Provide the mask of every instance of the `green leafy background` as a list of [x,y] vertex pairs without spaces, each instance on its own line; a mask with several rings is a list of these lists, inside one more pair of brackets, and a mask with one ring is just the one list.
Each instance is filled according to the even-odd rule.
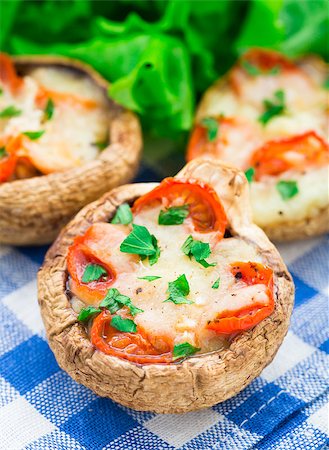
[[201,94],[213,81],[227,70],[239,54],[251,46],[271,47],[294,57],[310,52],[316,52],[328,59],[328,39],[329,17],[327,0],[215,0],[211,1],[203,0],[146,0],[142,1],[122,0],[110,1],[82,0],[0,0],[0,49],[12,54],[60,54],[80,59],[90,64],[111,82],[110,95],[120,103],[138,113],[142,122],[146,138],[145,151],[146,159],[157,165],[165,158],[173,170],[185,144],[187,135],[192,123],[195,106]]

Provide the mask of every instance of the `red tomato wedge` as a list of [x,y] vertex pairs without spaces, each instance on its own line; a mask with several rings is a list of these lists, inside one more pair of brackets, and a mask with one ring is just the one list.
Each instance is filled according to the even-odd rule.
[[22,136],[16,136],[18,137],[8,139],[5,143],[4,141],[0,143],[0,147],[4,147],[5,151],[4,156],[0,157],[0,182],[4,182],[9,180],[13,174],[14,174],[18,159],[18,152],[22,145]]
[[[218,130],[217,135],[213,140],[209,140],[207,127],[201,122],[196,125],[191,134],[187,149],[186,160],[190,161],[195,158],[203,156],[209,156],[222,159],[228,163],[240,167],[244,167],[249,161],[250,155],[263,141],[258,125],[237,117],[226,117],[218,116],[211,118],[217,121],[218,125]],[[236,149],[240,150],[237,158]]]
[[260,180],[264,175],[276,176],[291,169],[303,170],[311,166],[321,167],[329,163],[329,145],[320,137],[315,132],[311,131],[300,135],[291,137],[267,142],[264,146],[255,151],[250,161],[250,165],[255,168],[255,179]]
[[272,50],[257,48],[252,48],[242,55],[242,56],[238,62],[238,66],[243,67],[243,63],[246,62],[256,67],[260,70],[265,72],[265,73],[275,68],[292,70],[296,70],[296,66],[283,55],[279,53]]
[[218,314],[215,319],[208,324],[207,328],[222,334],[231,334],[247,330],[253,327],[271,314],[274,310],[273,285],[273,270],[259,263],[249,262],[237,262],[231,265],[231,272],[238,280],[242,281],[248,285],[262,284],[267,287],[266,291],[268,298],[268,304],[254,302],[250,307],[245,307],[235,310],[227,310]]
[[60,92],[47,89],[40,85],[36,99],[36,103],[39,108],[44,109],[49,99],[53,100],[55,104],[64,103],[72,104],[74,106],[80,106],[87,109],[91,109],[96,108],[99,104],[95,100],[82,97],[72,93]]
[[11,58],[5,53],[0,53],[0,79],[2,83],[8,86],[10,90],[14,93],[20,88],[23,83],[23,79],[17,75],[17,73]]
[[257,48],[254,48],[245,53],[231,70],[228,75],[228,80],[233,90],[237,95],[241,94],[243,90],[242,87],[247,79],[255,78],[253,73],[264,76],[271,75],[273,70],[273,75],[277,77],[278,73],[298,73],[302,76],[304,76],[300,70],[291,62],[282,55],[274,51]]
[[219,239],[223,237],[227,223],[227,218],[223,207],[215,191],[205,183],[191,180],[187,181],[181,180],[174,178],[167,178],[162,181],[160,185],[148,193],[136,200],[132,209],[135,214],[155,202],[160,202],[165,207],[189,205],[189,215],[192,219],[196,231],[207,233],[213,231],[219,232]]
[[[107,251],[102,248],[102,242],[100,238],[108,237],[110,243],[113,238],[110,230],[107,229],[106,224],[96,224],[91,226],[83,236],[79,236],[75,238],[73,244],[69,247],[67,261],[68,269],[71,279],[71,291],[83,300],[90,303],[98,302],[103,299],[116,277],[115,270],[109,262],[109,255]],[[85,270],[88,264],[97,264],[101,266],[107,271],[107,275],[97,280],[86,283],[82,282],[82,278]],[[123,240],[125,237],[119,236]]]
[[[186,159],[188,162],[196,158],[205,154],[208,154],[213,156],[218,155],[218,146],[219,148],[218,138],[214,139],[213,141],[209,141],[207,135],[207,128],[200,123],[194,127],[194,128],[191,134],[188,145],[187,150]],[[220,127],[223,120],[221,117],[214,117]]]
[[8,181],[13,174],[14,173],[17,161],[17,156],[13,153],[5,153],[4,157],[0,157],[0,183],[7,181]]
[[138,328],[136,333],[124,332],[119,331],[110,325],[112,316],[109,311],[105,310],[94,319],[91,331],[91,342],[98,350],[108,355],[116,356],[139,364],[158,363],[168,363],[172,361],[172,345],[164,340],[163,341],[160,349],[155,348],[151,343],[142,329]]

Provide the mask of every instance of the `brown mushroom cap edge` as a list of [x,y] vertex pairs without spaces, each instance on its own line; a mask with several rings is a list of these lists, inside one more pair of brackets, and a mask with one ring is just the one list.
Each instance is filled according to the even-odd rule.
[[247,181],[242,173],[236,169],[219,162],[196,159],[183,168],[177,177],[188,179],[202,180],[210,184],[218,192],[227,214],[232,235],[237,235],[261,250],[264,260],[274,271],[275,312],[252,329],[235,337],[228,349],[192,357],[180,363],[165,365],[139,365],[95,350],[88,337],[84,327],[77,320],[77,315],[72,309],[66,292],[67,272],[66,258],[68,248],[72,243],[75,236],[82,234],[95,222],[107,222],[114,214],[117,207],[124,202],[131,202],[155,187],[155,183],[126,185],[107,193],[100,199],[84,208],[64,229],[48,252],[38,276],[38,289],[39,303],[49,342],[59,364],[72,378],[88,387],[101,396],[108,397],[123,405],[137,410],[152,411],[159,413],[181,413],[208,407],[232,397],[249,384],[273,359],[287,331],[294,300],[294,287],[291,276],[277,251],[260,228],[251,223]]
[[[129,182],[135,175],[139,163],[142,145],[142,139],[140,126],[138,118],[132,113],[109,99],[109,130],[110,142],[108,147],[100,153],[98,158],[80,167],[61,172],[24,179],[0,184],[0,244],[20,245],[43,244],[53,241],[62,227],[84,206],[111,189],[121,184]],[[107,81],[91,68],[83,63],[68,58],[53,56],[21,56],[13,58],[17,70],[23,73],[26,68],[45,66],[61,67],[84,74],[97,84],[106,93],[109,85]]]

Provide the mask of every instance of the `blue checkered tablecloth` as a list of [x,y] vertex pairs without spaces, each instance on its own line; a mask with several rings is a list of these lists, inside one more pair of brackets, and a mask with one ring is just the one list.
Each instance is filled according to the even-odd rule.
[[[136,412],[103,398],[98,397],[86,388],[78,384],[59,368],[47,344],[37,302],[36,275],[47,248],[15,248],[0,246],[0,391],[0,450],[64,450],[68,449],[155,450],[175,449],[190,450],[222,449],[227,450],[253,449],[312,450],[325,448],[328,441],[328,315],[328,239],[323,237],[302,242],[282,245],[280,250],[294,277],[296,288],[296,302],[289,332],[273,363],[242,392],[232,399],[208,409],[183,415],[160,415]],[[155,181],[159,176],[145,165],[138,179],[145,181]]]

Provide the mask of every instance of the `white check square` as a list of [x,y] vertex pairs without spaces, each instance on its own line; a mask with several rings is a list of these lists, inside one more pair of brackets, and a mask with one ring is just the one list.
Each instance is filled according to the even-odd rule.
[[0,409],[0,420],[2,433],[1,438],[1,444],[3,449],[10,450],[20,450],[33,441],[51,432],[55,429],[55,426],[46,419],[22,397],[18,397],[18,398]]
[[203,410],[179,415],[170,414],[166,415],[158,415],[143,424],[150,431],[169,444],[177,448],[181,447],[187,442],[204,432],[222,419],[222,416],[212,409],[207,409]]
[[44,328],[40,313],[37,297],[37,287],[36,280],[33,280],[20,288],[12,292],[3,298],[3,304],[9,308],[21,322],[29,328],[33,333],[41,335]]
[[305,342],[290,331],[287,335],[283,342],[283,343],[273,361],[269,366],[265,368],[261,375],[266,381],[270,382],[274,381],[278,378],[284,374],[289,370],[312,354],[316,349],[310,345]]

